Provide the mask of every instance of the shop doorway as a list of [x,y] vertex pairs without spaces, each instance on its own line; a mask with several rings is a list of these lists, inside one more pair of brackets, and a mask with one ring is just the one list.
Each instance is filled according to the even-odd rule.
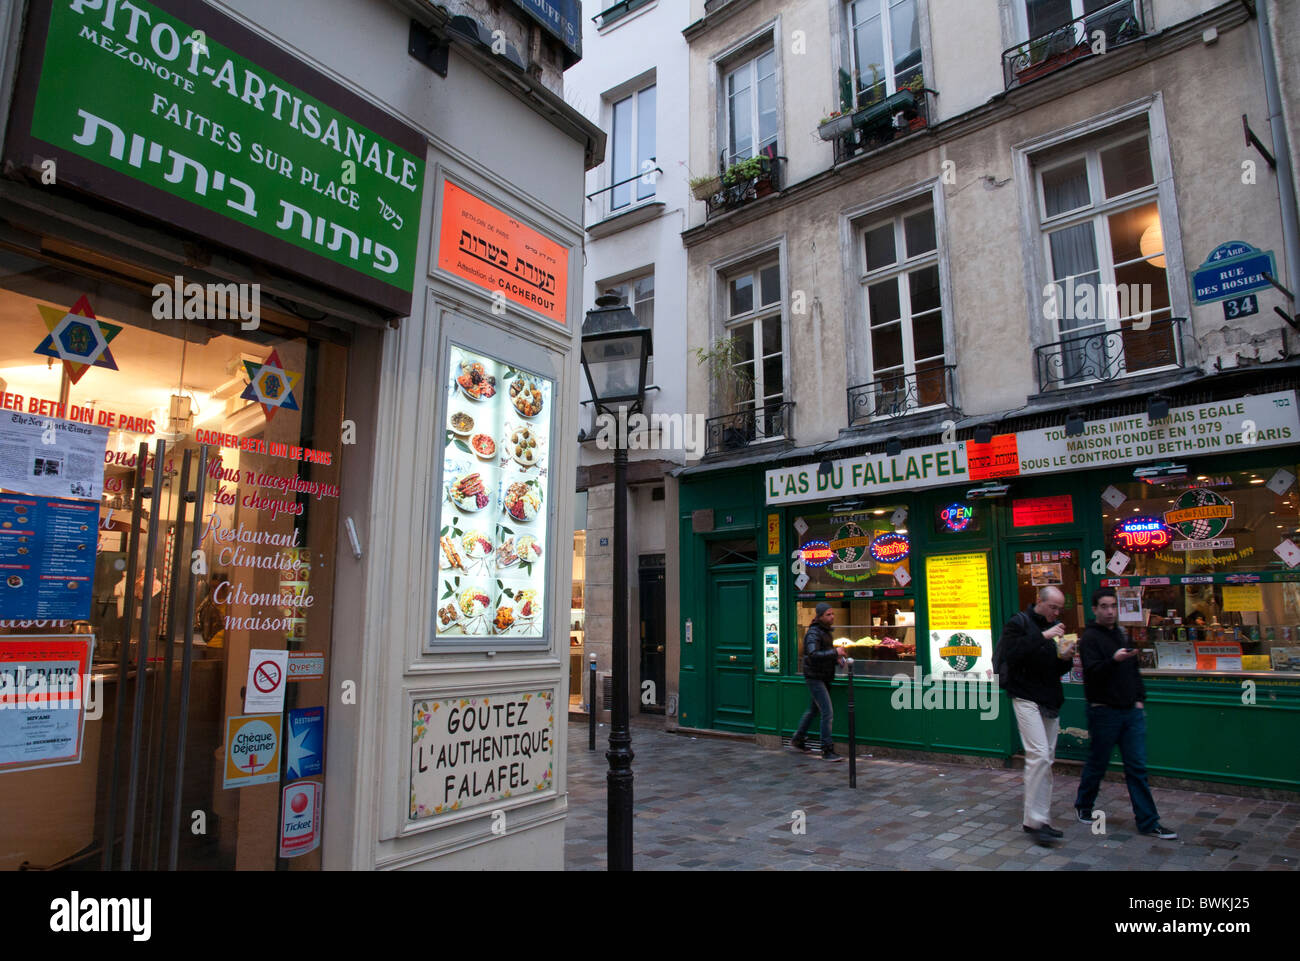
[[1012,551],[1009,561],[1012,575],[1007,582],[1014,595],[1004,598],[1006,618],[1037,603],[1037,594],[1042,587],[1051,586],[1059,588],[1065,596],[1064,606],[1060,616],[1068,634],[1080,635],[1087,620],[1088,608],[1083,592],[1081,544],[1077,541],[1049,541],[1038,540],[1030,542],[1012,542],[1007,545]]
[[642,713],[664,714],[665,688],[665,636],[666,600],[664,555],[641,556],[639,570],[640,656],[640,703]]
[[[339,449],[347,350],[342,334],[319,338],[306,322],[264,305],[258,329],[243,332],[236,321],[158,318],[149,285],[114,283],[0,250],[0,317],[7,335],[0,347],[0,383],[11,403],[40,404],[42,416],[97,425],[96,447],[74,465],[78,486],[58,500],[92,512],[74,547],[92,557],[87,603],[56,619],[35,619],[19,595],[0,600],[0,646],[31,645],[39,634],[93,638],[88,678],[100,710],[86,713],[83,751],[73,763],[47,764],[43,758],[1,775],[5,794],[22,800],[0,823],[0,869],[303,869],[320,867],[320,849],[303,845],[282,858],[283,798],[321,798],[338,511]],[[302,652],[272,706],[245,698],[253,651]],[[111,342],[85,370],[38,349],[55,322],[92,338],[92,322]],[[25,557],[44,558],[38,546],[68,538],[51,526],[17,548]],[[31,484],[14,474],[1,485],[10,499],[32,496]],[[45,577],[44,560],[32,561],[31,577]],[[240,752],[255,734],[265,750]],[[18,746],[35,755],[38,742]]]
[[711,542],[709,548],[711,565],[708,580],[707,663],[710,668],[709,693],[709,728],[750,733],[754,731],[754,680],[759,632],[756,617],[757,544],[754,538]]

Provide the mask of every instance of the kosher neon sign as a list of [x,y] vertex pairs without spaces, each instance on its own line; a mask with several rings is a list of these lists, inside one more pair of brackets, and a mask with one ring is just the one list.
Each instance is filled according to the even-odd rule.
[[896,532],[891,532],[880,535],[873,540],[870,546],[870,553],[877,562],[884,564],[898,564],[910,554],[910,543],[907,536]]
[[1159,551],[1169,546],[1172,539],[1172,533],[1159,518],[1149,517],[1130,517],[1116,525],[1112,535],[1116,548],[1126,551],[1139,553]]

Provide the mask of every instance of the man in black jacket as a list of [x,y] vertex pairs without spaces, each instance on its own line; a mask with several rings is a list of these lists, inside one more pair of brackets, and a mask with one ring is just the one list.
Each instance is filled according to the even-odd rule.
[[1118,608],[1116,590],[1103,586],[1092,593],[1092,606],[1095,619],[1087,624],[1080,641],[1090,740],[1090,753],[1082,773],[1075,804],[1078,820],[1091,824],[1099,787],[1114,747],[1118,745],[1123,763],[1125,778],[1139,832],[1152,837],[1175,839],[1177,834],[1161,825],[1148,781],[1145,754],[1145,689],[1139,670],[1136,649],[1128,645],[1128,638],[1118,624]]
[[807,631],[804,641],[803,670],[810,692],[811,702],[790,742],[791,749],[807,751],[805,737],[813,716],[819,713],[822,753],[823,759],[835,762],[844,761],[843,757],[835,753],[831,730],[833,714],[829,691],[829,681],[834,677],[836,666],[844,660],[844,650],[834,645],[829,628],[834,623],[834,613],[829,603],[821,602],[816,605],[816,614]]
[[1052,768],[1059,727],[1059,711],[1064,699],[1060,678],[1073,665],[1073,645],[1059,651],[1055,640],[1065,634],[1064,626],[1058,619],[1064,605],[1064,595],[1057,587],[1040,587],[1036,604],[1016,614],[1004,627],[995,652],[995,662],[1004,666],[1000,679],[1002,687],[1011,695],[1025,755],[1024,777],[1025,791],[1022,827],[1040,843],[1047,844],[1062,837],[1064,833],[1050,826],[1050,806],[1052,794]]

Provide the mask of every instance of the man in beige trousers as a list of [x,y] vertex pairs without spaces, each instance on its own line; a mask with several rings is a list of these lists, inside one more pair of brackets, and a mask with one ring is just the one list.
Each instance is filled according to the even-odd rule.
[[1074,644],[1058,650],[1057,641],[1066,631],[1059,618],[1064,605],[1064,595],[1058,588],[1049,586],[1039,589],[1037,603],[1012,617],[1002,631],[993,661],[999,670],[1001,685],[1011,696],[1025,755],[1024,779],[1025,795],[1022,827],[1041,844],[1048,844],[1062,837],[1064,833],[1051,826],[1052,767],[1059,728],[1059,712],[1064,700],[1060,677],[1072,668]]

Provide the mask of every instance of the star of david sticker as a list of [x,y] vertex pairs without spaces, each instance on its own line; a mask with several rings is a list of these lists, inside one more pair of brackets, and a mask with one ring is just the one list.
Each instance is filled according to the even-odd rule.
[[68,311],[52,306],[38,305],[38,309],[49,334],[35,349],[36,354],[61,359],[72,384],[76,384],[90,367],[95,366],[113,370],[119,369],[108,346],[123,327],[98,320],[95,316],[86,296],[82,295]]
[[281,408],[296,411],[300,409],[293,392],[301,381],[303,374],[286,371],[279,360],[277,351],[273,350],[264,363],[258,364],[245,360],[244,364],[250,380],[241,397],[261,404],[268,422],[272,419],[276,411]]

